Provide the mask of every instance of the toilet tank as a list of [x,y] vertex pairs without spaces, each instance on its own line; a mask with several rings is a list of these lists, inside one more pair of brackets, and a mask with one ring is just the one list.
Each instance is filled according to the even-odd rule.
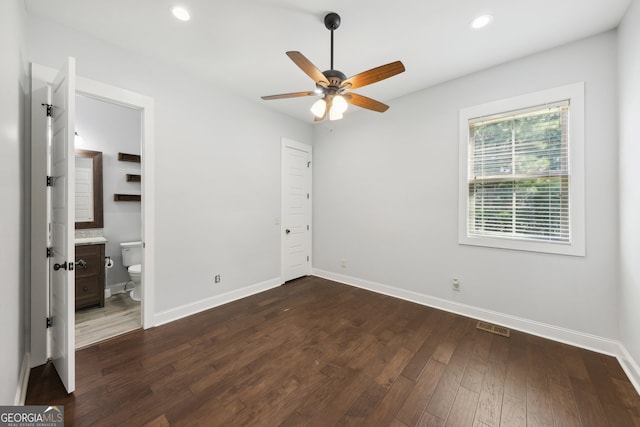
[[122,252],[122,264],[126,267],[138,264],[141,264],[142,256],[142,244],[141,240],[136,242],[124,242],[120,243],[121,248]]

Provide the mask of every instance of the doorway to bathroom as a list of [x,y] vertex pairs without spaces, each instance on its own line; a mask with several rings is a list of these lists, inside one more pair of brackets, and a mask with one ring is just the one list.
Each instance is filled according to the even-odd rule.
[[[141,168],[141,114],[139,110],[76,93],[75,133],[76,171],[75,184],[76,242],[90,242],[76,245],[76,261],[84,260],[84,268],[76,268],[75,348],[79,349],[140,328],[142,324],[141,319],[140,264],[142,227],[141,190],[142,175]],[[104,250],[104,273],[99,282],[104,283],[104,297],[82,300],[84,291],[91,293],[92,276],[83,257],[90,258],[92,250]],[[85,153],[99,153],[102,163],[100,170],[102,175],[97,177],[102,184],[102,188],[97,189],[102,195],[102,200],[94,206],[92,192],[96,185],[91,178],[97,174],[86,168]],[[98,216],[97,209],[101,209],[102,227],[95,227],[93,223],[86,224],[83,220]],[[123,246],[128,254],[136,254],[135,261],[123,259]],[[97,244],[105,247],[98,249],[84,246]]]
[[[79,267],[87,274],[80,260],[74,259],[78,252],[75,246],[97,238],[76,239],[74,233],[75,179],[65,179],[75,176],[74,138],[75,124],[75,95],[79,94],[138,111],[140,123],[140,175],[145,178],[140,181],[141,229],[141,257],[139,278],[141,286],[141,322],[144,329],[154,326],[155,250],[154,143],[154,101],[151,97],[75,75],[75,59],[70,57],[60,70],[32,63],[31,70],[31,266],[30,274],[31,326],[31,350],[30,367],[36,367],[51,360],[68,393],[75,391],[75,298],[79,284],[73,285]],[[100,266],[104,280],[106,259],[104,252],[97,251],[92,255],[96,261],[88,264],[86,270]],[[53,175],[50,167],[52,153],[63,159],[65,164],[64,173]],[[64,212],[58,216],[68,220],[52,226],[52,204]],[[52,138],[51,122],[61,122],[63,117],[65,123],[58,138]],[[96,288],[102,283],[103,288],[88,299],[105,297],[104,282],[98,279]],[[53,94],[66,92],[64,99],[52,99]],[[55,287],[56,280],[66,285]],[[88,295],[84,295],[82,304],[87,303]],[[84,291],[85,283],[79,288]],[[116,197],[112,194],[103,197]]]

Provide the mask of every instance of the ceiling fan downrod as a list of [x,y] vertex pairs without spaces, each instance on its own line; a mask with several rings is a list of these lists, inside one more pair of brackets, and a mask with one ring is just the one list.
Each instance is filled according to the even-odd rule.
[[341,20],[340,16],[336,13],[332,12],[327,14],[324,19],[325,27],[331,31],[331,40],[330,63],[330,69],[333,70],[334,68],[334,30],[340,27]]

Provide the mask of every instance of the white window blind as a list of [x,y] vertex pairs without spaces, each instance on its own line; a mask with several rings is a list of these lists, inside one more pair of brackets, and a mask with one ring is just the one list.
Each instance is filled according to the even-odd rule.
[[519,240],[528,240],[570,244],[570,179],[568,122],[570,105],[568,100],[562,102],[530,108],[469,120],[468,177],[468,234],[472,237],[495,237]]

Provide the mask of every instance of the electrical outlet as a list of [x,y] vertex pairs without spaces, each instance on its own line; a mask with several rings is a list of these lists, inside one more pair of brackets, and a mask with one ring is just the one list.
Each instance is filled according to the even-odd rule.
[[221,277],[218,273],[218,275],[215,275],[214,280],[215,283],[220,283],[221,279]]
[[460,283],[458,279],[456,278],[455,277],[452,281],[452,289],[456,291],[460,291]]

